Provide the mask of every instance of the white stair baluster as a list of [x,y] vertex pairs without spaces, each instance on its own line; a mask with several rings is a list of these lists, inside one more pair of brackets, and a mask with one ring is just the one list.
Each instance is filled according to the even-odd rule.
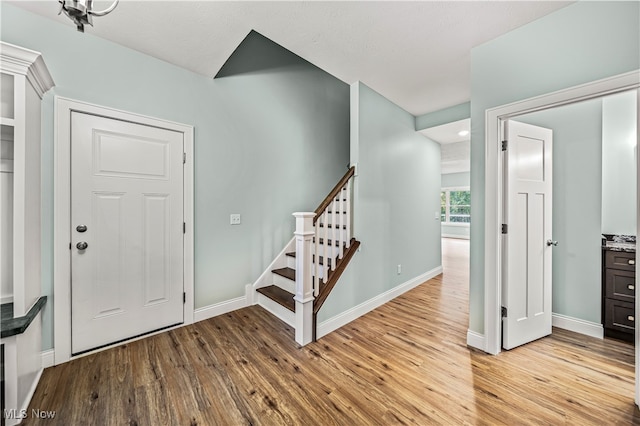
[[329,216],[327,210],[325,210],[323,225],[323,264],[322,268],[323,274],[323,282],[326,283],[328,278],[328,259],[330,256],[330,247],[328,241],[328,237],[329,235],[328,230]]
[[339,211],[337,212],[339,220],[339,237],[340,235],[339,242],[339,258],[342,259],[344,254],[344,247],[345,239],[343,238],[344,222],[344,214],[343,214],[345,206],[345,202],[344,200],[346,196],[345,193],[345,186],[340,190],[339,197]]
[[352,179],[348,179],[346,187],[347,189],[346,204],[345,213],[346,219],[346,248],[350,248],[351,238],[351,210],[350,212],[351,204],[351,183]]
[[[339,238],[338,235],[338,226],[337,215],[336,211],[338,207],[338,203],[334,197],[331,205],[332,217],[332,247],[336,247],[336,242],[337,244]],[[337,257],[335,251],[332,251],[331,262],[331,271],[335,270],[335,266]]]
[[312,274],[314,297],[317,297],[319,292],[319,275],[318,262],[319,256],[318,252],[319,240],[319,225],[322,219],[322,216],[319,217],[314,226],[314,243],[312,247]]

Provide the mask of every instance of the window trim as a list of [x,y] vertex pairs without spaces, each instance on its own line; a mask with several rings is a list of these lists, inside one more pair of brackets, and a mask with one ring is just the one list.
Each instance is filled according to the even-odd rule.
[[[445,207],[445,218],[447,218],[450,206],[450,191],[470,191],[470,186],[450,186],[448,187],[441,187],[441,192],[446,192]],[[446,220],[441,220],[441,225],[444,226],[469,227],[470,227],[470,222],[450,222]]]

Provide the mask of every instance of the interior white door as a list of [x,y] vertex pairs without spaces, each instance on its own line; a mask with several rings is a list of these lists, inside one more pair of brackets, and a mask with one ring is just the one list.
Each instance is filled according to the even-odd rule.
[[503,348],[510,349],[551,334],[552,328],[552,248],[554,243],[552,239],[552,130],[509,120],[505,124],[505,132],[507,145],[504,157],[505,182],[504,182],[506,230],[503,240],[504,265],[502,295],[503,305],[506,309],[506,315],[503,319]]
[[73,112],[71,118],[71,225],[72,354],[75,354],[183,322],[183,133],[77,112]]

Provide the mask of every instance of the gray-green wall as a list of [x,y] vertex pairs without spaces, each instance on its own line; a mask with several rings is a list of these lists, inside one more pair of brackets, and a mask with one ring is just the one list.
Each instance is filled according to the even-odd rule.
[[[440,212],[440,145],[414,132],[414,117],[362,83],[354,83],[351,88],[352,118],[351,161],[357,165],[354,200],[354,224],[355,236],[362,242],[361,251],[356,254],[319,314],[319,320],[323,321],[425,273],[441,266],[440,221],[434,219],[434,212]],[[397,264],[402,264],[402,274],[397,274]]]
[[513,120],[553,129],[553,172],[552,221],[553,239],[559,241],[559,245],[553,248],[552,267],[553,285],[552,312],[600,324],[601,314],[601,214],[602,190],[602,99],[589,101],[517,117]]
[[602,233],[612,234],[636,235],[636,172],[637,140],[636,135],[637,107],[636,92],[632,91],[603,98],[603,129],[602,137],[603,149],[602,153],[603,159],[602,169],[603,183],[602,224]]
[[[2,2],[1,40],[41,52],[56,83],[54,90],[46,95],[43,104],[43,153],[42,166],[43,188],[43,294],[52,297],[53,249],[53,102],[56,95],[192,125],[195,129],[195,298],[196,309],[244,295],[245,285],[254,282],[293,235],[294,220],[290,213],[297,211],[312,211],[344,173],[349,160],[349,86],[308,63],[298,63],[263,73],[259,71],[213,80],[91,35],[16,8]],[[52,348],[52,304],[48,303],[44,313],[43,349]],[[242,226],[229,226],[229,213],[241,213]]]
[[484,251],[485,237],[484,233],[485,116],[486,109],[506,104],[611,76],[640,69],[640,2],[578,2],[473,49],[471,75],[471,117],[473,125],[471,135],[471,185],[473,212],[471,233],[470,286],[470,331],[484,334]]

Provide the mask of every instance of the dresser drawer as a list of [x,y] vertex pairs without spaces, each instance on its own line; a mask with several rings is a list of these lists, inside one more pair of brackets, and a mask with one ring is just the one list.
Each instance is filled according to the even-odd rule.
[[631,271],[612,269],[606,269],[605,274],[606,285],[605,286],[605,297],[612,298],[619,300],[633,302],[635,299],[635,272]]
[[631,271],[635,271],[635,253],[626,252],[620,251],[614,251],[607,250],[605,253],[605,268],[610,268],[626,270]]
[[606,310],[604,327],[624,332],[633,333],[635,329],[635,308],[633,303],[607,298],[605,302]]

